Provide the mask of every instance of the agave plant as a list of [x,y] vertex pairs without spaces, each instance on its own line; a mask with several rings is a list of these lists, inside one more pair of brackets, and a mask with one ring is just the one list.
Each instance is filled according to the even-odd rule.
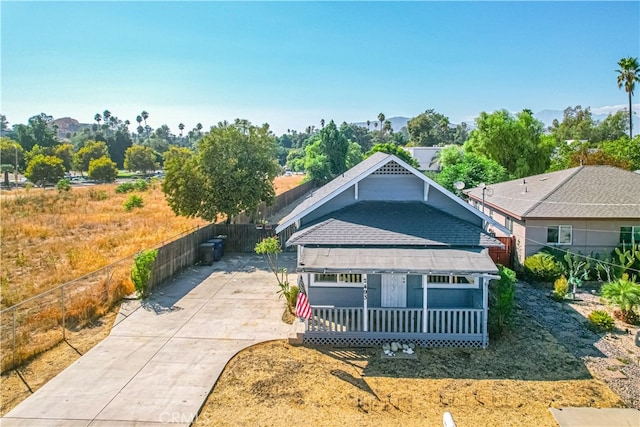
[[640,285],[630,280],[626,274],[623,277],[614,282],[609,283],[603,286],[601,290],[603,297],[610,303],[617,307],[620,311],[620,319],[627,323],[636,323],[638,317],[634,311],[635,307],[640,306]]

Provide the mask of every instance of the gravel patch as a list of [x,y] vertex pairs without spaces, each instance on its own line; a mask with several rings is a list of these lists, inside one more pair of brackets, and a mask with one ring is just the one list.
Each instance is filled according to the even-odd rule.
[[600,299],[596,294],[585,290],[578,292],[574,301],[560,303],[549,297],[550,289],[542,289],[520,281],[516,289],[516,304],[525,311],[527,315],[547,329],[569,352],[581,359],[594,377],[604,382],[630,407],[640,410],[640,348],[635,342],[640,339],[640,328],[622,323],[616,319],[616,330],[610,333],[598,334],[588,329],[586,320],[589,313],[595,310],[606,310],[612,312]]

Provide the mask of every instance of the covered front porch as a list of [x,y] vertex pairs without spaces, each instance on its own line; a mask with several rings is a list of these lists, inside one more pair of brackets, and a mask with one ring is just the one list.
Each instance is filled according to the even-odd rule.
[[[343,345],[375,345],[384,341],[395,340],[410,341],[422,346],[473,347],[486,347],[488,343],[487,325],[488,311],[488,283],[497,269],[486,253],[446,249],[431,250],[421,249],[383,249],[303,248],[299,263],[300,285],[305,287],[312,309],[312,317],[305,322],[304,341],[309,343]],[[336,263],[347,263],[353,267],[345,270]]]

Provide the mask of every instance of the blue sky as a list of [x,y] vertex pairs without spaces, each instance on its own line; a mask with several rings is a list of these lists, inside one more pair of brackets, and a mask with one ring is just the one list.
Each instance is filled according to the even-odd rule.
[[276,133],[319,125],[320,119],[352,122],[376,119],[377,114],[412,117],[432,107],[455,122],[472,121],[481,111],[562,109],[575,105],[590,106],[596,112],[627,103],[626,93],[617,88],[615,71],[619,58],[640,55],[640,2],[138,2],[16,2],[1,1],[1,79],[0,110],[12,124],[23,123],[31,116],[43,112],[58,117],[70,116],[84,122],[92,122],[95,113],[108,109],[120,118],[133,121],[143,109],[150,113],[149,124],[155,127],[165,123],[177,134],[180,121],[190,130],[198,121],[207,127],[221,121],[244,117],[257,124],[268,122]]

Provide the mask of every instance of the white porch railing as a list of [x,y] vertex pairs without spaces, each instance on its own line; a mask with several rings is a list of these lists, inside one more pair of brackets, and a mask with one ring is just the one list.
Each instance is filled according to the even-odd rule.
[[[419,308],[368,308],[367,332],[376,333],[397,333],[408,334],[417,333],[456,335],[482,335],[482,309],[459,308],[451,309],[428,309],[427,314],[426,330],[423,330],[423,310]],[[364,319],[362,307],[339,307],[313,306],[313,317],[308,321],[307,332],[316,332],[345,333],[356,332],[364,332]]]

